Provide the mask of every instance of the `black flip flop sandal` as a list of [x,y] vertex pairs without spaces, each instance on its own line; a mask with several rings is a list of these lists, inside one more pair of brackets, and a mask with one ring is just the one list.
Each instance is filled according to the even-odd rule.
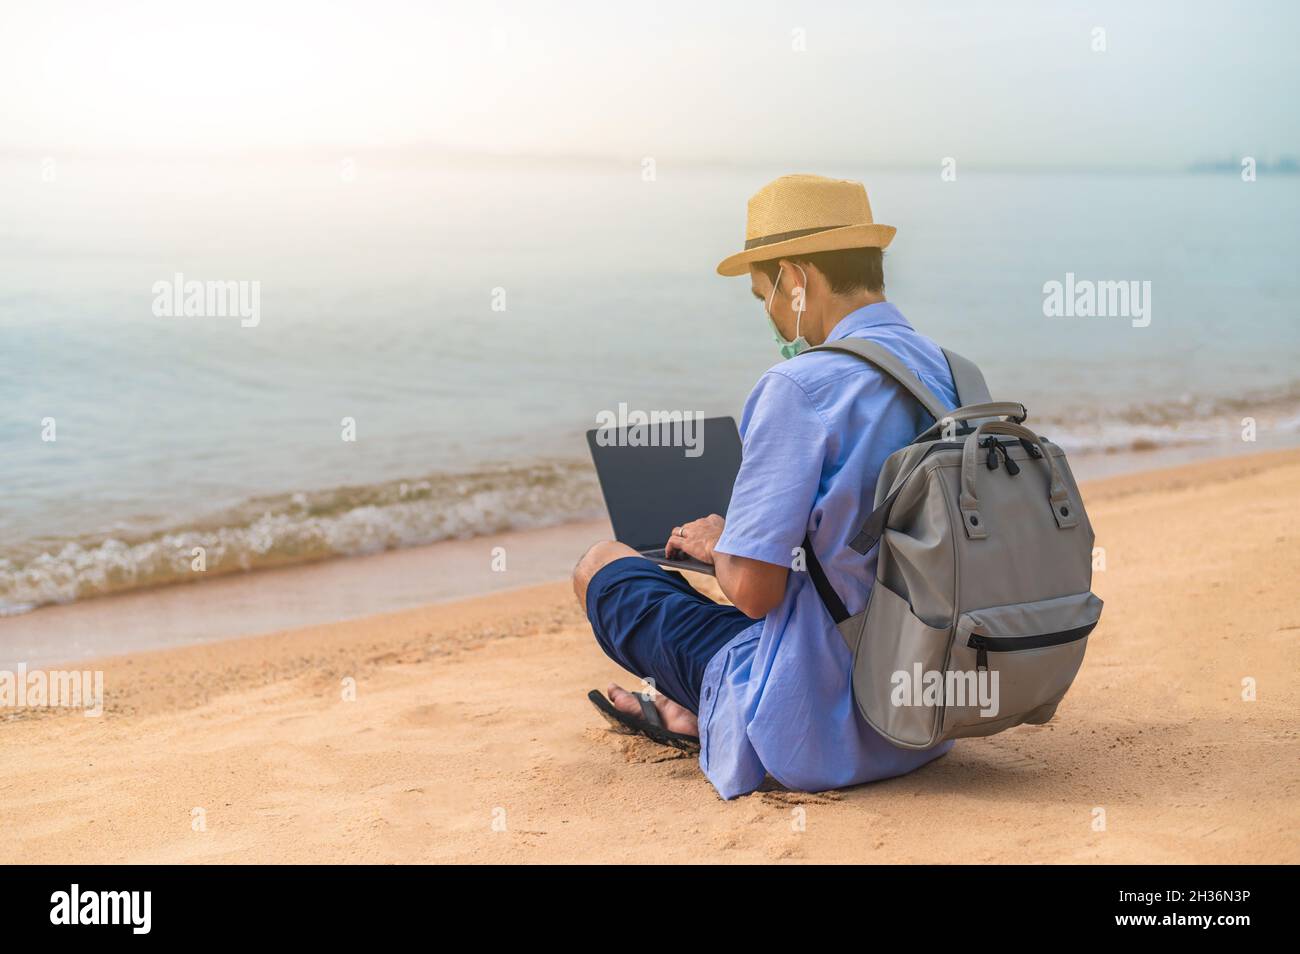
[[630,693],[640,701],[642,714],[640,718],[617,709],[605,695],[597,690],[592,690],[587,697],[615,730],[625,733],[642,735],[657,743],[673,747],[692,755],[699,755],[700,742],[698,737],[670,731],[664,725],[658,710],[649,694],[637,692]]

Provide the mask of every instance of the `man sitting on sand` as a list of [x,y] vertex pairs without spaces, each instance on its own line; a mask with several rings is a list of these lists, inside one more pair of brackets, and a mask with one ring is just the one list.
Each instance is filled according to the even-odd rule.
[[[665,570],[618,542],[597,542],[573,571],[574,588],[604,652],[657,690],[642,694],[613,685],[592,700],[619,726],[692,751],[698,746],[703,771],[725,799],[756,790],[768,774],[790,789],[817,791],[904,774],[947,752],[952,743],[922,752],[891,746],[861,718],[851,696],[851,656],[808,575],[801,547],[805,536],[851,615],[864,610],[874,579],[874,564],[847,547],[871,510],[877,477],[885,459],[933,422],[925,410],[893,380],[865,362],[840,352],[818,352],[775,365],[760,378],[745,405],[741,423],[743,457],[726,517],[702,514],[674,529],[665,550],[713,564],[718,584],[733,606],[720,605],[693,589],[680,574]],[[749,275],[754,296],[762,302],[784,359],[808,347],[848,337],[868,338],[886,347],[952,408],[958,403],[951,373],[940,347],[919,333],[884,296],[882,256],[896,229],[873,222],[865,188],[859,183],[796,174],[765,185],[749,200],[745,247],[716,269],[723,276]]]

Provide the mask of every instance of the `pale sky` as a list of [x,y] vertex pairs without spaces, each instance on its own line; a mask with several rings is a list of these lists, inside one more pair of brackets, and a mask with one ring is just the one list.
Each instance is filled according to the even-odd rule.
[[[572,154],[755,161],[847,159],[880,163],[932,164],[949,155],[973,165],[1180,167],[1202,158],[1300,154],[1300,68],[1296,51],[1300,4],[1187,2],[817,3],[401,3],[384,0],[83,3],[5,2],[0,24],[0,149],[53,154],[68,150],[232,151],[263,148],[366,147],[429,143],[512,154]],[[1104,30],[1105,52],[1094,51],[1095,27]]]

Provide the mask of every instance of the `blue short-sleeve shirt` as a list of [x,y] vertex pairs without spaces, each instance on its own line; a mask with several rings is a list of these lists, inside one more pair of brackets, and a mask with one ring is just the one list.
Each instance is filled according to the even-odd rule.
[[[790,567],[807,531],[829,579],[851,614],[864,610],[874,579],[874,564],[847,547],[872,509],[876,481],[884,460],[932,422],[928,413],[890,377],[852,355],[817,352],[778,364],[763,375],[746,402],[741,423],[743,458],[717,551]],[[946,752],[952,743],[923,752],[892,746],[862,719],[851,696],[851,656],[806,572],[790,572],[782,603],[762,620],[741,632],[713,656],[705,672],[700,701],[701,765],[724,799],[754,791],[768,773],[787,787],[817,791],[903,774]],[[917,333],[893,304],[884,302],[862,308],[841,319],[828,338],[866,337],[889,349],[951,408],[958,402],[946,359],[938,345]]]

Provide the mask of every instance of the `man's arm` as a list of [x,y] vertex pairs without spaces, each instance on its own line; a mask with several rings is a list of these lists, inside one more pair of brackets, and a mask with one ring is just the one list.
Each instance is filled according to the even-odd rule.
[[761,619],[778,606],[783,598],[787,580],[788,568],[725,553],[717,553],[715,559],[715,572],[720,587],[731,602],[747,616],[753,619]]
[[780,604],[785,590],[788,568],[753,559],[715,551],[714,547],[725,528],[724,517],[714,514],[676,528],[664,547],[668,557],[682,553],[714,566],[718,584],[731,603],[752,619],[760,619]]

